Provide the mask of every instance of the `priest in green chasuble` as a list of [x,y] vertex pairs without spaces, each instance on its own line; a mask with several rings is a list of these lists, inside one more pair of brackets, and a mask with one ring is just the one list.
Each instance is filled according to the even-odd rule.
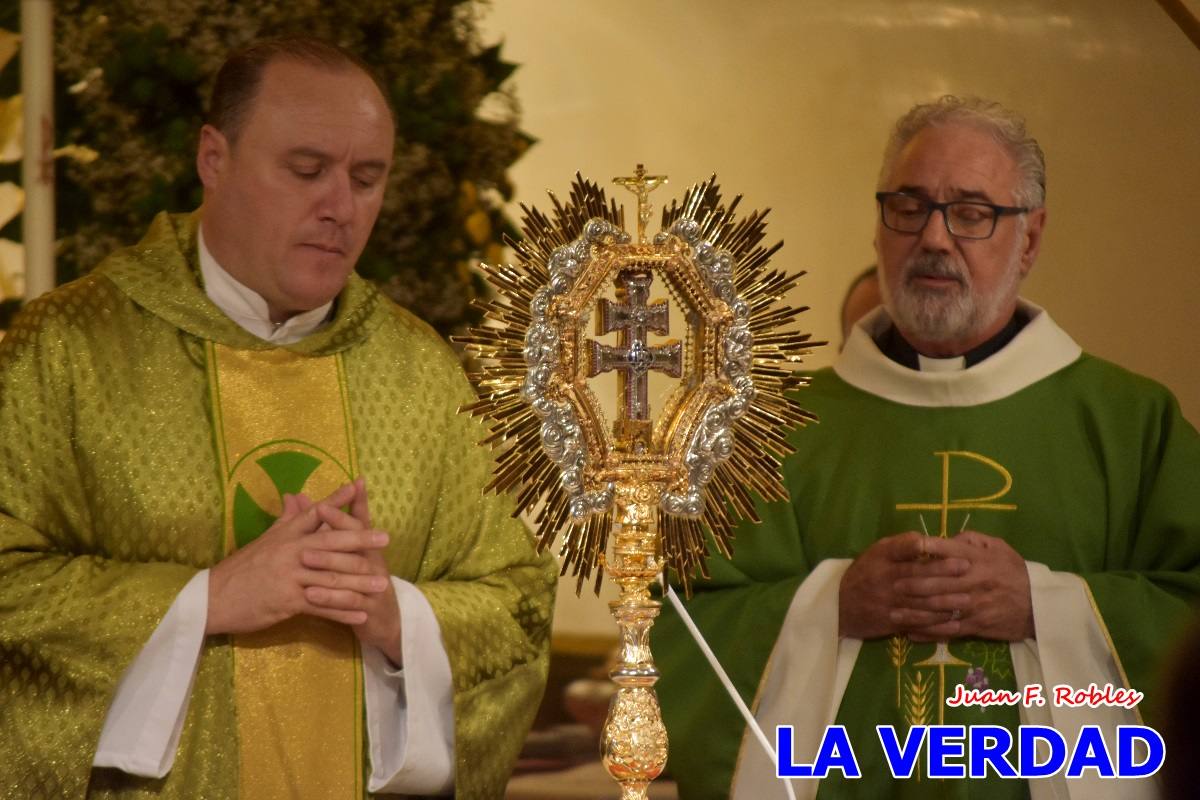
[[[1018,725],[1053,726],[1072,747],[1084,725],[1098,725],[1114,758],[1118,725],[1154,725],[1164,701],[1155,683],[1161,657],[1191,614],[1200,586],[1200,439],[1166,388],[1087,353],[1041,308],[1018,297],[1019,285],[1036,261],[1046,223],[1044,158],[1019,117],[992,102],[950,97],[914,108],[900,120],[887,147],[879,183],[876,246],[884,305],[858,322],[834,366],[815,375],[803,401],[821,420],[791,437],[797,451],[783,466],[791,502],[761,506],[764,525],[743,529],[732,560],[716,559],[688,606],[771,740],[778,724],[795,725],[793,752],[779,754],[788,763],[812,765],[827,726],[844,725],[863,777],[791,781],[797,798],[1152,798],[1156,781],[1102,779],[1093,768],[1078,779],[1044,778],[931,779],[923,758],[909,778],[892,778],[875,726],[892,725],[901,741],[917,725],[1004,725],[1016,736]],[[768,757],[750,735],[676,616],[666,613],[654,630],[654,648],[663,676],[658,686],[672,744],[669,767],[685,798],[784,798],[785,789]],[[1056,685],[1086,690],[1091,686],[1135,689],[1146,697],[1137,705],[1071,705],[1052,694]],[[969,692],[1019,691],[1040,684],[1044,703],[946,703]]]
[[292,38],[255,43],[231,56],[218,76],[196,156],[205,202],[194,214],[159,216],[139,244],[113,254],[89,275],[27,305],[0,346],[0,798],[351,798],[392,795],[499,798],[545,686],[555,572],[504,499],[482,495],[492,467],[478,425],[456,411],[473,397],[457,358],[433,331],[352,272],[381,208],[395,138],[392,110],[366,67],[353,56],[316,39]]

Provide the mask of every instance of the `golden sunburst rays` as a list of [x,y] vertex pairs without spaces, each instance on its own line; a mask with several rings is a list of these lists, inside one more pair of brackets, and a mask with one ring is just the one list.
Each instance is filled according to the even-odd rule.
[[[681,201],[664,208],[662,229],[677,234],[696,247],[693,252],[703,268],[707,261],[717,265],[728,255],[730,266],[709,268],[710,285],[734,310],[752,341],[741,366],[752,382],[745,407],[731,427],[731,449],[712,469],[700,515],[674,516],[659,508],[659,526],[663,532],[664,558],[688,589],[690,576],[697,572],[707,577],[706,563],[708,550],[702,527],[707,527],[717,548],[728,557],[732,551],[733,531],[742,517],[758,523],[752,493],[766,500],[787,500],[780,473],[782,458],[794,450],[785,436],[788,429],[816,420],[791,394],[808,382],[797,370],[804,356],[820,343],[793,328],[798,316],[808,308],[788,306],[783,299],[804,274],[767,269],[767,264],[783,243],[762,247],[767,210],[739,218],[735,213],[741,197],[735,197],[728,207],[723,206],[715,176],[689,189]],[[726,358],[725,371],[736,386],[740,366]],[[721,287],[720,275],[727,271],[730,285]],[[727,336],[735,338],[739,327],[736,322]]]
[[[575,576],[578,591],[593,574],[598,591],[613,515],[614,483],[632,475],[654,485],[664,564],[689,588],[692,574],[707,575],[707,528],[721,553],[731,555],[734,528],[742,518],[758,521],[754,499],[785,500],[780,463],[792,450],[786,432],[813,420],[792,394],[807,381],[798,371],[803,357],[819,344],[794,327],[805,307],[792,307],[783,300],[802,275],[768,268],[768,261],[783,243],[763,247],[766,211],[737,216],[738,196],[725,208],[715,177],[691,188],[662,212],[662,231],[649,243],[633,244],[625,231],[623,210],[598,185],[576,175],[566,205],[551,194],[551,215],[523,206],[523,240],[513,243],[516,264],[481,265],[498,296],[480,303],[486,322],[459,339],[481,367],[471,376],[480,398],[462,410],[488,419],[490,434],[483,442],[497,451],[495,474],[487,490],[516,493],[517,514],[531,514],[541,549],[562,533],[562,570]],[[585,381],[587,360],[581,349],[597,286],[610,284],[621,269],[663,270],[663,281],[676,301],[689,292],[707,292],[708,323],[700,325],[694,303],[687,339],[692,367],[706,374],[684,382],[661,411],[671,419],[655,421],[651,453],[613,444]]]

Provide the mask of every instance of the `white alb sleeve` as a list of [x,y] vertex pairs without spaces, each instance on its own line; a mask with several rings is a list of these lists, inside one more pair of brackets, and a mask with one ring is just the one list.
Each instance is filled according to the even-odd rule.
[[428,601],[416,586],[393,576],[392,581],[401,613],[403,669],[397,671],[382,652],[372,647],[363,647],[364,680],[371,773],[367,787],[369,791],[424,795],[448,795],[453,793],[455,756],[452,676],[436,618]]
[[134,775],[152,778],[164,778],[173,765],[190,697],[191,686],[199,660],[207,620],[208,570],[202,570],[191,579],[176,598],[143,648],[122,676],[107,714],[93,761],[94,766],[116,768]]

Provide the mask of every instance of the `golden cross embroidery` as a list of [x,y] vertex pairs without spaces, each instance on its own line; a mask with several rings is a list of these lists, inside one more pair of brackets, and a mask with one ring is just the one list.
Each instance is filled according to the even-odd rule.
[[[931,510],[940,512],[939,536],[945,539],[948,535],[948,517],[951,509],[982,509],[1006,511],[1016,510],[1016,504],[993,502],[1008,494],[1012,486],[1012,476],[1006,468],[994,460],[980,454],[969,451],[938,451],[933,454],[942,458],[941,501],[936,503],[902,503],[895,506],[896,510]],[[993,494],[976,498],[950,499],[951,457],[972,459],[991,468],[1003,478],[1003,486]]]
[[612,178],[613,182],[634,193],[638,201],[638,244],[645,242],[645,230],[650,219],[652,206],[648,200],[649,193],[667,182],[667,176],[663,175],[648,176],[645,172],[644,165],[639,163],[636,167],[634,176]]
[[591,354],[588,376],[592,377],[610,370],[618,370],[618,379],[624,399],[624,418],[630,420],[649,420],[648,393],[649,371],[657,370],[677,379],[682,375],[682,352],[680,343],[673,342],[657,347],[649,347],[646,340],[648,330],[665,336],[669,329],[669,304],[663,299],[648,304],[649,290],[653,277],[648,271],[624,270],[615,279],[618,303],[603,297],[599,301],[597,320],[597,336],[619,330],[619,345],[614,347],[591,340]]
[[[1008,511],[1016,510],[1016,504],[995,502],[1009,493],[1013,483],[1011,473],[1001,464],[990,458],[971,451],[938,451],[933,454],[942,459],[941,500],[937,503],[900,503],[895,506],[897,510],[930,510],[940,512],[939,537],[948,538],[948,519],[950,510],[981,509]],[[974,498],[950,499],[951,459],[956,457],[973,460],[985,465],[1002,477],[1004,483],[999,490],[990,495]],[[938,671],[938,724],[944,724],[945,704],[945,671],[947,666],[970,666],[968,662],[959,659],[950,652],[948,642],[939,640],[936,644],[934,653],[928,658],[915,663],[914,667],[936,667]]]

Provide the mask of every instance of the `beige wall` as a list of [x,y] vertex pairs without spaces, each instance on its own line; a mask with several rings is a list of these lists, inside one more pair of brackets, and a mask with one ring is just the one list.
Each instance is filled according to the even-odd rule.
[[[914,102],[948,92],[982,94],[1023,111],[1047,153],[1049,220],[1045,245],[1024,294],[1046,307],[1086,349],[1160,380],[1175,391],[1192,423],[1200,423],[1200,372],[1195,359],[1200,295],[1200,54],[1153,0],[839,0],[497,0],[483,23],[490,39],[504,38],[506,58],[523,64],[515,79],[526,130],[541,140],[513,169],[519,201],[545,207],[545,188],[564,194],[576,169],[598,181],[629,173],[637,160],[673,181],[653,196],[658,203],[716,171],[728,194],[743,193],[747,207],[772,207],[770,234],[787,242],[776,263],[809,271],[801,290],[809,331],[836,344],[838,306],[847,279],[873,260],[874,188],[882,146],[890,124]],[[562,624],[571,629],[608,630],[601,603],[563,604]],[[814,368],[831,362],[832,346],[812,359]]]

